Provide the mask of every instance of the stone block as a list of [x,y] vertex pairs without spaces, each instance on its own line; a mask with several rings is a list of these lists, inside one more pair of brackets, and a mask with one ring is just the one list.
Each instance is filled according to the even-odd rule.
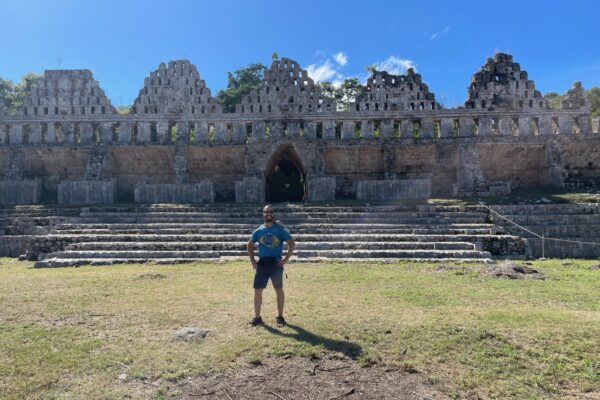
[[206,203],[214,203],[215,193],[212,181],[205,180],[198,183],[178,184],[139,184],[135,187],[134,194],[135,203],[189,203],[193,204]]
[[116,192],[116,180],[108,181],[64,181],[59,183],[57,188],[58,198],[58,204],[67,205],[83,205],[106,204],[113,204]]
[[265,182],[264,178],[252,177],[244,177],[242,181],[235,182],[235,193],[236,203],[265,203]]
[[14,181],[12,180],[0,181],[0,205],[18,205],[37,204],[41,202],[41,195],[42,185],[40,181],[36,179],[37,180],[24,180]]
[[364,180],[358,181],[357,190],[357,200],[392,200],[415,199],[422,199],[431,197],[431,178],[422,178],[418,179],[379,180]]
[[336,180],[335,177],[315,177],[307,179],[307,187],[308,201],[334,201],[335,199]]

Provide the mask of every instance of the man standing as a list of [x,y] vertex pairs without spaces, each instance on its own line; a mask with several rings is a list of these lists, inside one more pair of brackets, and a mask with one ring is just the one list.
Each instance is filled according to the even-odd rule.
[[[283,316],[284,301],[283,280],[284,267],[293,253],[295,247],[295,243],[288,231],[281,225],[275,221],[274,208],[270,205],[266,205],[263,209],[263,216],[264,224],[253,232],[247,245],[247,250],[254,270],[256,271],[253,285],[254,289],[254,303],[255,317],[248,323],[252,326],[256,326],[264,323],[261,317],[262,295],[263,289],[266,288],[269,278],[275,290],[277,298],[278,317],[276,318],[277,326],[281,327],[285,326],[285,320]],[[259,259],[257,263],[254,253],[255,242],[259,242]],[[284,258],[282,258],[283,242],[288,244],[288,249]]]

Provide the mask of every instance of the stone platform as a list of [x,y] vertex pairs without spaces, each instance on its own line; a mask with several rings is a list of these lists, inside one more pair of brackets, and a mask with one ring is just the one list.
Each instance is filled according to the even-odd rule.
[[[88,207],[80,209],[70,208],[71,215],[38,217],[51,219],[43,233],[33,237],[27,251],[27,259],[37,262],[35,267],[50,267],[148,262],[169,263],[247,259],[245,248],[249,235],[262,221],[260,206],[213,205],[209,206],[167,206]],[[505,234],[503,229],[486,221],[487,213],[479,207],[419,206],[344,206],[276,205],[277,218],[289,229],[297,243],[294,260],[299,262],[330,260],[351,262],[373,260],[389,262],[402,259],[488,262],[496,258],[525,258],[527,254],[527,243],[519,237]]]

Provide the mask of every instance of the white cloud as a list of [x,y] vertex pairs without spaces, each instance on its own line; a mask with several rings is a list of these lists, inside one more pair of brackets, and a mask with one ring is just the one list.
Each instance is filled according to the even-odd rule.
[[438,32],[436,32],[430,36],[430,40],[433,40],[437,38],[438,34]]
[[348,60],[348,56],[342,52],[340,52],[334,55],[335,62],[336,61],[340,66],[344,66],[347,64]]
[[313,64],[309,65],[306,69],[308,73],[309,77],[310,77],[316,82],[326,81],[335,76],[339,74],[333,67],[330,61],[326,60],[322,65]]
[[443,34],[447,34],[449,32],[450,28],[448,25],[443,31]]
[[416,72],[417,69],[414,61],[406,59],[402,59],[393,55],[384,60],[380,62],[375,63],[376,70],[381,71],[386,71],[391,74],[398,75],[404,74],[409,68],[413,68]]

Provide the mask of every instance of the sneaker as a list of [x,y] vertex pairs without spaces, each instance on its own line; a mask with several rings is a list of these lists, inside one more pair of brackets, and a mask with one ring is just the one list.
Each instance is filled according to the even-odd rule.
[[251,326],[255,326],[262,325],[263,323],[263,321],[261,317],[256,317],[251,320],[250,320],[248,324]]
[[284,327],[286,324],[286,322],[284,318],[280,316],[281,317],[277,317],[276,320],[277,327]]

